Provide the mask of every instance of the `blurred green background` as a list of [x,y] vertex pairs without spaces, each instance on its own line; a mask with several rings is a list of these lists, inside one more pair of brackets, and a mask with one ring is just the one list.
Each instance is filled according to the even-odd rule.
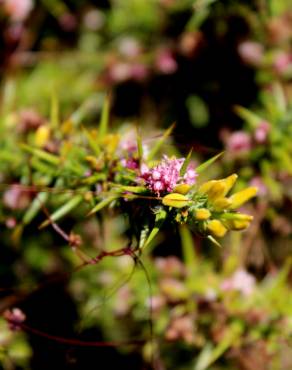
[[[80,340],[128,342],[145,337],[143,344],[108,348],[70,346],[26,332],[10,332],[4,319],[0,320],[0,367],[6,370],[23,369],[95,369],[99,367],[128,369],[186,370],[290,370],[292,366],[291,336],[292,332],[291,272],[292,198],[292,7],[287,0],[234,1],[230,0],[34,0],[1,0],[0,5],[0,234],[0,311],[19,306],[27,317],[27,325],[52,335]],[[255,217],[249,229],[242,233],[232,233],[225,238],[220,249],[185,230],[164,229],[142,258],[143,266],[126,256],[103,259],[100,263],[75,271],[81,258],[52,227],[37,228],[47,218],[35,198],[35,193],[12,185],[28,186],[33,182],[45,187],[40,194],[52,213],[73,194],[55,194],[46,188],[51,177],[50,168],[23,150],[23,143],[43,149],[52,154],[60,152],[75,164],[84,154],[82,150],[84,129],[96,130],[107,94],[111,96],[110,129],[124,138],[135,125],[139,126],[145,145],[152,146],[172,123],[176,123],[173,133],[162,148],[161,154],[185,156],[192,147],[195,162],[206,160],[224,149],[224,155],[203,175],[204,179],[223,177],[235,172],[239,175],[237,191],[250,184],[259,187],[258,198],[244,209]],[[110,212],[94,218],[86,218],[87,205],[82,203],[67,214],[60,222],[60,228],[83,235],[82,251],[92,257],[101,250],[119,248],[127,243],[128,223],[120,213]],[[67,178],[63,186],[78,185],[78,167],[73,178]]]

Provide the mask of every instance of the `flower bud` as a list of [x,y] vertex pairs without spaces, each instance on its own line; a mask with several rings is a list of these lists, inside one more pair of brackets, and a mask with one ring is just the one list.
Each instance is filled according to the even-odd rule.
[[231,201],[231,205],[227,208],[232,210],[236,209],[249,200],[254,197],[257,193],[257,188],[255,187],[249,187],[245,189],[232,195],[229,199]]
[[205,208],[199,208],[201,209],[196,209],[195,212],[195,219],[199,221],[201,221],[206,220],[210,218],[211,214],[209,210]]
[[184,195],[177,193],[170,193],[163,197],[162,201],[163,205],[171,207],[180,208],[187,206],[189,202],[188,197],[187,199]]
[[222,220],[222,223],[223,221],[225,227],[230,230],[240,231],[244,230],[248,228],[250,224],[250,221],[246,220]]
[[212,205],[215,211],[223,211],[223,210],[228,208],[231,204],[231,201],[229,199],[222,197],[223,198],[218,198],[214,201]]
[[212,236],[221,238],[222,237],[226,234],[227,230],[227,228],[223,225],[221,221],[217,220],[209,220],[207,224],[207,229],[211,234]]

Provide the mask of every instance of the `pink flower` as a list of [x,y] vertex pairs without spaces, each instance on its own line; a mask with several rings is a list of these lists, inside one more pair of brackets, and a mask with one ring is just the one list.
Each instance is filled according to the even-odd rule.
[[120,41],[118,48],[121,54],[129,58],[133,58],[137,57],[140,53],[141,51],[141,47],[139,42],[137,39],[130,37],[123,37]]
[[262,121],[258,126],[255,131],[254,134],[255,141],[260,144],[262,144],[266,142],[268,134],[271,128],[270,124],[266,121]]
[[249,273],[246,270],[240,269],[236,271],[235,272],[231,277],[224,280],[221,285],[221,289],[224,291],[230,291],[234,290],[238,291],[244,295],[245,296],[249,296],[253,292],[255,285],[256,282],[254,276]]
[[185,174],[182,178],[180,175],[180,170],[184,162],[185,158],[175,159],[177,158],[171,159],[166,156],[164,156],[162,161],[156,166],[150,169],[145,165],[141,165],[141,178],[144,179],[148,188],[159,196],[161,192],[171,192],[177,184],[182,183],[186,183],[190,185],[194,184],[196,180],[197,174],[195,170],[192,165],[189,165]]
[[238,46],[238,52],[240,56],[245,63],[257,66],[258,65],[262,62],[264,51],[264,47],[260,43],[248,40],[241,42]]
[[252,178],[249,184],[251,186],[257,187],[258,189],[258,194],[259,196],[263,196],[267,195],[268,191],[267,187],[264,183],[261,177],[260,176],[256,176]]
[[21,22],[25,20],[32,9],[33,8],[33,4],[32,0],[4,0],[4,7],[6,11],[13,21],[17,21]]
[[149,72],[147,68],[144,64],[138,63],[133,63],[131,66],[131,78],[136,81],[139,82],[144,81],[148,76]]
[[6,207],[11,209],[14,210],[24,209],[25,208],[29,205],[30,201],[30,196],[28,192],[21,189],[21,186],[20,186],[16,184],[15,185],[11,185],[11,187],[7,190],[5,192],[3,196],[3,203]]
[[232,152],[236,154],[236,153],[240,153],[249,151],[251,148],[251,138],[249,134],[244,132],[245,131],[234,131],[229,137],[227,143],[227,149]]
[[167,74],[172,74],[176,71],[178,67],[177,63],[172,54],[169,50],[164,50],[159,52],[156,58],[155,64],[156,68],[160,73]]
[[8,323],[10,330],[15,331],[17,331],[21,329],[21,324],[25,321],[26,317],[24,313],[18,308],[13,308],[13,309],[5,311],[3,317],[4,315],[4,317]]
[[123,62],[119,62],[110,67],[109,74],[111,80],[115,83],[119,83],[124,82],[130,79],[131,77],[131,65],[128,63]]
[[275,70],[279,73],[284,73],[291,64],[292,60],[292,56],[285,52],[280,52],[275,58],[274,62],[274,66]]

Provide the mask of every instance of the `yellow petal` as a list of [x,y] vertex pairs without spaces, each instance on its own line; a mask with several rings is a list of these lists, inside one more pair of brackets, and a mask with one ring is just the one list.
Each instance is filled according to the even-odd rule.
[[203,184],[199,187],[198,191],[203,194],[210,194],[210,192],[214,192],[215,190],[219,191],[219,187],[221,189],[222,197],[224,197],[230,190],[232,188],[238,177],[235,173],[223,179],[209,181]]
[[224,224],[229,230],[233,230],[238,231],[244,230],[249,227],[250,223],[250,221],[246,220],[223,220]]
[[184,195],[177,193],[170,193],[163,197],[162,201],[163,205],[177,208],[181,208],[186,206],[188,205],[190,201]]
[[186,184],[181,184],[177,185],[174,189],[174,192],[177,193],[182,194],[184,195],[188,193],[191,187],[190,185]]
[[227,230],[227,229],[220,220],[212,220],[207,222],[207,230],[215,237],[222,237],[226,234]]
[[210,218],[211,214],[209,210],[205,208],[200,208],[202,209],[196,209],[195,212],[195,219],[199,221],[201,221],[206,220]]
[[50,135],[50,129],[48,126],[42,125],[44,126],[40,126],[36,131],[34,141],[35,139],[35,145],[38,147],[44,147],[47,143],[49,139]]
[[238,175],[237,174],[233,174],[221,180],[220,181],[225,184],[225,188],[223,196],[225,196],[231,189],[234,185],[238,177]]
[[232,195],[229,199],[231,201],[231,205],[227,208],[233,210],[239,207],[243,204],[245,203],[256,195],[258,189],[255,187],[250,187],[243,190]]
[[231,201],[229,199],[222,197],[223,198],[219,198],[215,199],[212,205],[215,211],[221,211],[228,208],[231,204]]
[[213,180],[209,181],[201,185],[198,190],[199,193],[204,194],[208,193],[213,185],[218,181],[216,180]]

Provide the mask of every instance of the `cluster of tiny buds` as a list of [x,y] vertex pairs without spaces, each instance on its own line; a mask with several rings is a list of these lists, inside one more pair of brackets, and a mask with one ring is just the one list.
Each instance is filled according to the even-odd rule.
[[184,183],[189,185],[193,185],[196,181],[197,174],[193,166],[189,164],[183,177],[180,175],[180,171],[185,159],[183,158],[178,159],[176,158],[169,158],[166,156],[164,156],[162,161],[154,167],[149,169],[144,163],[141,167],[141,178],[145,180],[147,187],[153,192],[160,196],[160,193],[169,192],[173,191],[176,185],[180,183]]

